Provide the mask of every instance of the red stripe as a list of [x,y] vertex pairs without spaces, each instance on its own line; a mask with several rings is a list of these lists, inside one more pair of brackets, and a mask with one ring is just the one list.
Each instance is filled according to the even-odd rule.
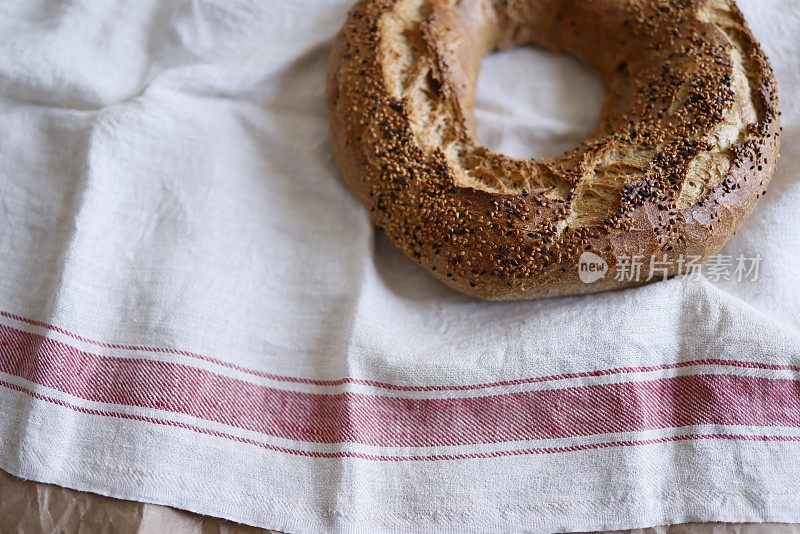
[[55,398],[40,394],[20,386],[0,380],[0,386],[20,392],[38,400],[51,403],[84,414],[145,422],[158,425],[184,429],[278,452],[313,458],[351,458],[375,461],[446,461],[470,459],[485,459],[512,456],[564,453],[610,448],[661,444],[673,442],[715,440],[761,442],[800,442],[800,436],[761,435],[743,434],[686,434],[647,439],[609,441],[568,446],[531,448],[471,453],[441,454],[401,456],[371,454],[351,451],[325,452],[310,451],[280,446],[260,441],[181,422],[118,412],[85,408]]
[[707,424],[800,427],[800,385],[797,381],[748,377],[703,375],[659,379],[647,382],[598,385],[460,399],[405,399],[353,393],[317,394],[281,390],[260,386],[200,369],[174,363],[106,357],[86,352],[61,342],[0,325],[0,371],[88,400],[175,412],[273,436],[299,441],[323,443],[356,443],[380,446],[401,446],[412,447],[498,443],[508,441],[575,437],[596,434],[639,431]]
[[282,382],[327,387],[333,387],[347,385],[360,385],[395,391],[418,392],[472,391],[500,387],[559,381],[580,378],[592,378],[622,374],[644,373],[713,365],[747,369],[778,370],[800,372],[800,367],[789,365],[726,359],[698,359],[675,363],[651,366],[634,366],[532,377],[477,384],[439,385],[420,386],[389,383],[352,377],[326,380],[281,375],[245,367],[212,357],[186,350],[130,344],[105,342],[92,339],[51,324],[27,318],[0,309],[0,315],[23,323],[53,331],[84,343],[104,348],[156,354],[171,354],[207,362],[253,376]]

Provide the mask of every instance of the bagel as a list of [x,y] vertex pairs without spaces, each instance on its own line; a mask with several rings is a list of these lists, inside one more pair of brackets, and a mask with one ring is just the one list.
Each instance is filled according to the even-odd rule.
[[[352,8],[332,52],[327,82],[333,155],[346,182],[393,244],[447,285],[468,295],[491,300],[525,299],[589,293],[639,285],[648,280],[609,276],[590,284],[581,281],[579,266],[587,250],[603,259],[611,273],[627,257],[654,258],[668,267],[665,277],[680,274],[682,258],[706,259],[720,250],[764,195],[778,160],[780,130],[776,81],[769,63],[733,0],[361,0]],[[480,145],[476,140],[473,110],[480,62],[489,51],[528,44],[573,55],[601,77],[608,93],[595,132],[578,147],[552,159],[515,160]]]

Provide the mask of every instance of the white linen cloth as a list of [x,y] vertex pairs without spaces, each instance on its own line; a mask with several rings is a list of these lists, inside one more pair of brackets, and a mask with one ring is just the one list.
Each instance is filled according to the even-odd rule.
[[[394,249],[376,229],[336,173],[328,142],[323,80],[332,38],[342,23],[351,0],[4,0],[0,6],[0,468],[22,477],[133,500],[164,504],[288,532],[562,531],[641,527],[687,521],[800,522],[800,292],[798,288],[800,135],[800,5],[794,0],[739,0],[778,73],[783,113],[783,160],[767,195],[724,252],[763,256],[758,282],[733,282],[680,278],[630,291],[535,302],[489,303],[472,300],[446,289]],[[490,57],[482,79],[477,113],[481,140],[512,155],[550,154],[581,141],[601,104],[602,87],[571,60],[523,49]]]

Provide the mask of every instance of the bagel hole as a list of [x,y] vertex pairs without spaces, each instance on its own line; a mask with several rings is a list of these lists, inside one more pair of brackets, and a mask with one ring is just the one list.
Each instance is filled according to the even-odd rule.
[[554,157],[578,146],[595,131],[605,99],[605,89],[601,79],[572,56],[528,46],[493,53],[484,58],[479,76],[474,110],[478,141],[484,146],[504,155],[518,159],[538,159]]

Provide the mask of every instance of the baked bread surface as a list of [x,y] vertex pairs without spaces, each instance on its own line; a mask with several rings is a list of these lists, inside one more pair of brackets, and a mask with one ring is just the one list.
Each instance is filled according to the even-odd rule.
[[[767,59],[733,0],[361,0],[353,7],[332,51],[328,77],[328,99],[334,157],[347,183],[393,243],[444,283],[465,294],[492,300],[525,299],[595,292],[643,284],[646,278],[622,280],[614,275],[619,260],[635,257],[669,266],[668,276],[678,275],[687,258],[706,259],[720,250],[763,196],[778,160],[780,126],[776,82]],[[516,160],[481,146],[476,139],[473,112],[476,84],[482,58],[491,50],[529,44],[572,54],[603,78],[608,94],[595,132],[578,147],[558,157],[535,160]],[[580,280],[580,258],[587,250],[608,262],[608,276],[590,285]]]

